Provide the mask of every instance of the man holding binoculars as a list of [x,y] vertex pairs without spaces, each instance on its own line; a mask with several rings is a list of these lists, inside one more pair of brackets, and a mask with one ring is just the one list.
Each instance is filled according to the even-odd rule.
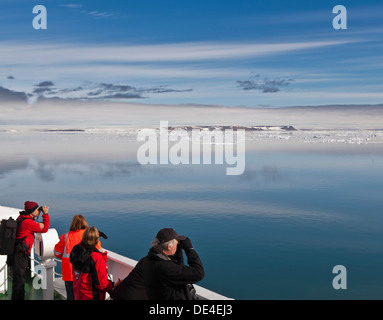
[[[36,202],[26,201],[24,205],[24,211],[20,211],[20,216],[17,218],[18,224],[15,247],[13,254],[8,257],[8,263],[12,268],[13,277],[12,294],[12,300],[24,300],[25,291],[24,286],[27,272],[30,268],[30,255],[35,236],[35,233],[45,233],[48,231],[50,218],[48,214],[50,208],[46,206],[39,207]],[[43,214],[42,218],[44,222],[36,222],[35,220],[40,214],[41,211]]]
[[[147,256],[143,262],[143,276],[146,290],[149,300],[191,300],[195,298],[194,294],[192,284],[196,283],[204,278],[204,269],[202,263],[189,238],[179,234],[172,228],[163,228],[157,234],[154,240]],[[183,260],[182,249],[185,253],[188,260],[188,266],[185,266]]]

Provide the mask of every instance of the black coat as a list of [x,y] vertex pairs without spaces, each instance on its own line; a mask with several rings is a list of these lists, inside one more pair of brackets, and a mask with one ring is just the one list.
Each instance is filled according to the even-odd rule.
[[203,279],[204,275],[204,271],[202,263],[197,253],[194,249],[188,250],[186,253],[189,267],[184,265],[182,259],[182,252],[180,249],[178,257],[168,257],[154,248],[151,248],[147,256],[143,260],[143,270],[145,286],[148,297],[151,300],[187,300],[186,287],[187,284],[193,284]]
[[110,294],[111,298],[115,300],[148,300],[146,292],[145,285],[143,277],[143,271],[142,264],[143,266],[143,261],[146,257],[139,261],[133,269],[125,279],[118,285],[115,288]]

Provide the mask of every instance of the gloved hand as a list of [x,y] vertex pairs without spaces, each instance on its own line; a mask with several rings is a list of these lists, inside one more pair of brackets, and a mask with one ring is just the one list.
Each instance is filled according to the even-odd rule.
[[105,238],[103,239],[108,239],[107,235],[101,231],[99,230],[98,229],[99,233],[99,236]]
[[187,253],[194,248],[193,247],[193,246],[190,239],[188,238],[184,239],[186,240],[179,240],[180,247],[186,252],[184,253]]

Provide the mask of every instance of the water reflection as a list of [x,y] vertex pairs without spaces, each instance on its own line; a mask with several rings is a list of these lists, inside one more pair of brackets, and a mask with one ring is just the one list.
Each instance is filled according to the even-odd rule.
[[[368,149],[362,146],[342,147],[307,146],[306,152],[301,145],[274,149],[269,146],[249,146],[246,157],[246,172],[240,176],[226,176],[224,165],[140,166],[135,159],[136,143],[122,136],[103,136],[44,134],[30,137],[0,134],[0,146],[3,151],[0,163],[0,201],[2,205],[18,207],[27,199],[49,204],[52,209],[52,223],[59,233],[66,233],[72,214],[83,213],[89,222],[102,228],[110,236],[104,246],[136,259],[145,255],[152,239],[158,229],[165,226],[172,226],[191,237],[203,259],[208,274],[202,285],[239,299],[323,299],[339,298],[332,288],[332,266],[343,263],[352,275],[353,288],[343,293],[342,298],[382,298],[383,270],[383,247],[380,242],[383,226],[383,200],[380,193],[383,188],[383,153],[376,148]],[[25,148],[19,147],[28,141]]]

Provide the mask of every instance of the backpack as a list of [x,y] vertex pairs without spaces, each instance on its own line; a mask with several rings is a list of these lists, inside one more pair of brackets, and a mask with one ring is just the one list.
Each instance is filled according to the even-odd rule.
[[[19,226],[20,226],[22,221],[26,219],[24,217],[19,220],[15,220],[11,217],[8,219],[3,219],[1,220],[0,229],[0,255],[10,255],[14,253],[14,250],[16,242],[16,238]],[[21,239],[20,240],[24,241],[25,237]]]
[[18,221],[14,220],[11,216],[9,219],[2,219],[0,227],[0,255],[8,255],[13,253],[15,244],[17,231],[18,227]]

